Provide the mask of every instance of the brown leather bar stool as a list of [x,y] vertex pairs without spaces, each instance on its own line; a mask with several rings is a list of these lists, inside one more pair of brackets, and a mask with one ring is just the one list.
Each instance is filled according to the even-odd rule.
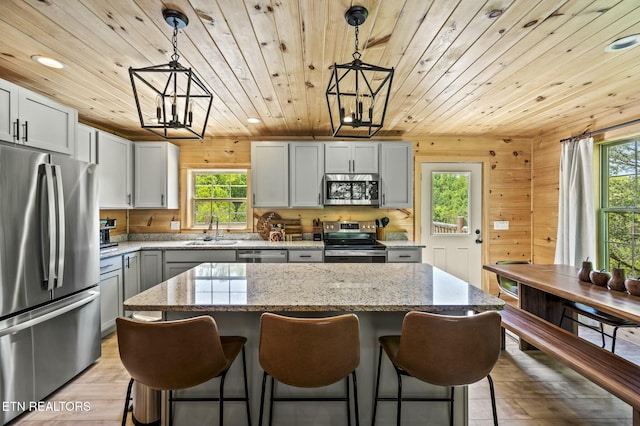
[[[501,325],[500,313],[494,311],[481,313],[469,316],[451,316],[412,311],[405,316],[402,327],[401,335],[380,336],[379,341],[380,345],[372,423],[374,426],[378,401],[397,401],[397,425],[401,425],[401,409],[403,401],[448,401],[450,405],[450,424],[453,425],[454,402],[454,386],[468,385],[487,377],[490,387],[494,424],[498,425],[493,382],[489,374],[495,365],[500,355]],[[433,385],[450,387],[450,396],[446,398],[402,398],[402,376],[409,376]],[[380,374],[383,349],[391,361],[397,374],[398,384],[398,392],[395,398],[379,396]]]
[[[262,426],[267,377],[271,377],[269,411],[269,425],[272,424],[274,401],[343,401],[347,403],[347,412],[348,424],[351,425],[351,417],[349,375],[353,383],[353,394],[356,426],[359,422],[356,372],[360,359],[359,320],[355,314],[347,314],[324,318],[293,318],[265,312],[261,318],[259,349],[259,361],[264,371],[262,383],[259,423]],[[305,388],[317,388],[331,385],[345,379],[346,395],[342,397],[275,397],[275,380],[290,386]]]
[[[169,423],[172,424],[172,407],[174,401],[219,401],[219,425],[223,424],[223,413],[224,401],[246,401],[247,423],[251,425],[246,368],[245,348],[246,338],[239,336],[220,336],[214,319],[208,316],[201,316],[182,320],[149,323],[120,317],[116,319],[116,326],[120,357],[125,368],[132,377],[128,387],[122,424],[125,425],[131,389],[134,380],[153,389],[169,391]],[[226,375],[233,362],[242,351],[245,397],[224,397],[224,386]],[[219,397],[203,398],[174,398],[171,391],[193,387],[216,377],[221,377]]]

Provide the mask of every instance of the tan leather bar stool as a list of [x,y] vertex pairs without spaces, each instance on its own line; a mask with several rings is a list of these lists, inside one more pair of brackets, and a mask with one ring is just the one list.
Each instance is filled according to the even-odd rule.
[[[269,425],[272,425],[274,401],[344,401],[347,405],[348,424],[351,425],[351,417],[349,375],[352,379],[354,406],[356,425],[359,424],[356,372],[360,359],[359,321],[355,314],[347,314],[324,318],[292,318],[264,312],[261,318],[259,349],[259,361],[264,371],[262,383],[259,423],[262,426],[267,377],[271,377],[269,409]],[[346,395],[342,397],[279,397],[275,396],[275,381],[300,388],[315,388],[327,386],[345,379]]]
[[[182,320],[159,322],[144,322],[120,317],[116,319],[116,326],[120,357],[125,368],[132,377],[128,387],[122,424],[126,425],[126,417],[132,384],[134,380],[153,389],[169,391],[169,423],[172,424],[172,407],[174,401],[219,401],[219,424],[223,425],[224,401],[242,401],[246,402],[247,422],[251,425],[246,367],[245,346],[246,338],[239,336],[220,336],[214,319],[208,316],[201,316]],[[224,397],[224,384],[227,372],[235,359],[242,352],[245,393],[244,397]],[[203,398],[174,398],[171,391],[193,387],[216,377],[221,377],[219,397]]]
[[[489,374],[500,356],[501,324],[500,314],[494,311],[481,313],[470,316],[451,316],[412,311],[405,316],[402,327],[401,335],[380,336],[379,341],[380,345],[372,422],[374,426],[378,401],[397,401],[397,425],[401,425],[401,409],[403,401],[448,401],[450,405],[450,424],[453,425],[454,402],[454,386],[468,385],[487,377],[490,387],[494,424],[498,425],[493,382]],[[450,387],[450,396],[446,398],[402,398],[402,376],[410,376],[429,384]],[[383,349],[391,361],[397,374],[398,384],[398,392],[396,397],[379,397],[381,363]]]

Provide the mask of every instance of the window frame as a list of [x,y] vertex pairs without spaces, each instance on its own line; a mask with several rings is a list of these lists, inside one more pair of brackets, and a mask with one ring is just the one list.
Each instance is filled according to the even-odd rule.
[[[640,138],[636,138],[632,137],[599,144],[599,155],[600,165],[599,188],[600,190],[598,220],[599,229],[598,236],[598,255],[602,268],[610,270],[619,266],[610,264],[610,257],[608,227],[608,215],[611,213],[628,213],[640,216],[640,206],[620,207],[616,206],[612,207],[609,206],[609,164],[610,158],[609,153],[611,148],[624,144],[635,143],[636,179],[640,179],[640,173],[638,169],[638,161],[640,158]],[[630,243],[632,252],[632,259],[631,275],[636,276],[640,273],[640,269],[634,267],[640,262],[640,258],[636,258],[633,254],[635,252],[634,247],[640,247],[640,238],[632,238]],[[636,203],[638,203],[638,197],[636,197]]]
[[[246,189],[246,197],[241,199],[246,201],[246,221],[242,224],[231,226],[227,223],[221,222],[218,229],[234,232],[250,232],[252,228],[252,211],[250,195],[251,194],[250,183],[250,170],[247,168],[239,168],[217,168],[207,169],[191,168],[187,170],[187,186],[186,190],[187,206],[187,223],[189,229],[198,230],[204,230],[208,228],[208,224],[199,224],[195,222],[195,204],[198,199],[195,196],[195,176],[198,174],[208,174],[212,175],[221,174],[231,174],[236,173],[245,175],[247,180]],[[239,198],[218,199],[214,198],[206,198],[210,200],[227,201],[239,200]]]

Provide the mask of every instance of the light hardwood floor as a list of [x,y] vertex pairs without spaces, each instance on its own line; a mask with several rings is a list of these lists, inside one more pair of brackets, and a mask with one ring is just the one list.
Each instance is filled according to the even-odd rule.
[[[506,348],[492,373],[495,382],[499,421],[501,425],[540,425],[631,425],[631,410],[629,406],[555,360],[538,351],[523,352],[519,350],[515,338],[509,337]],[[113,333],[102,341],[102,356],[97,363],[50,397],[48,401],[78,401],[90,403],[90,410],[83,412],[32,412],[19,418],[12,424],[23,426],[96,425],[120,425],[124,397],[129,377],[120,362],[115,335]],[[489,396],[488,383],[484,380],[471,386],[469,394],[469,413],[471,426],[492,425],[492,420]],[[619,338],[615,352],[636,363],[640,357],[639,347],[634,344]],[[589,331],[585,332],[581,329],[582,336],[597,342],[598,336]]]

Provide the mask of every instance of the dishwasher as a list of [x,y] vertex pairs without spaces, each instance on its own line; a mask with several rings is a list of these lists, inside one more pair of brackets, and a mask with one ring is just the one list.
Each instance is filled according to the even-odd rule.
[[287,250],[272,250],[238,250],[237,259],[239,263],[287,263],[288,259],[288,254]]

